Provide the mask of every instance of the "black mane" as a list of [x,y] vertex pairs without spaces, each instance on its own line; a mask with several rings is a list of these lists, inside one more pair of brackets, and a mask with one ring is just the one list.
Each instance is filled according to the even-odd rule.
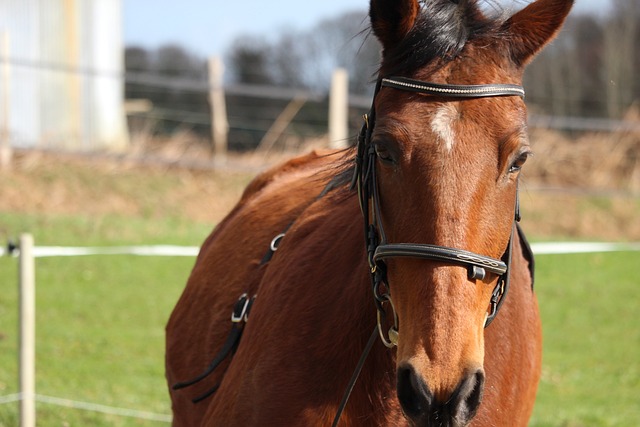
[[[407,36],[394,48],[384,51],[380,70],[381,76],[400,75],[409,76],[418,70],[438,60],[447,62],[452,60],[461,53],[467,43],[479,38],[493,38],[499,36],[504,17],[487,17],[481,10],[478,0],[422,0],[420,14],[414,26]],[[329,193],[335,189],[354,190],[347,184],[351,184],[355,168],[356,147],[352,146],[343,151],[343,156],[332,165],[335,173],[322,194]],[[488,0],[498,13],[500,7]],[[355,194],[352,190],[345,194]]]
[[447,62],[458,56],[467,43],[472,40],[494,34],[501,24],[501,20],[497,18],[487,18],[482,11],[477,0],[421,0],[420,13],[414,26],[404,39],[393,48],[385,50],[380,70],[386,75],[409,75],[421,68],[439,59]]

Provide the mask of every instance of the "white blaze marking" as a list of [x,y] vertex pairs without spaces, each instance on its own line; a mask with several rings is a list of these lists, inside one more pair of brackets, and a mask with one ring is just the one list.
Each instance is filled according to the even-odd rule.
[[450,152],[455,142],[455,133],[453,127],[453,123],[458,115],[456,108],[450,104],[445,104],[437,110],[431,123],[432,130],[445,145],[448,151]]

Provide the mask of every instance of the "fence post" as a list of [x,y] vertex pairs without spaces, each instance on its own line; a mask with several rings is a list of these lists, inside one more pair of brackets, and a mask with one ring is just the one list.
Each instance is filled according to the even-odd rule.
[[2,59],[1,95],[2,99],[0,99],[1,104],[0,109],[2,112],[2,116],[0,119],[0,169],[7,169],[11,166],[12,151],[10,143],[10,110],[11,106],[10,93],[10,54],[9,35],[7,30],[0,31],[0,56]]
[[228,141],[227,140],[229,126],[228,125],[224,92],[223,87],[223,74],[224,68],[223,63],[220,58],[216,57],[209,58],[209,80],[211,113],[212,115],[211,120],[214,160],[222,162],[226,161]]
[[23,233],[20,237],[19,268],[19,279],[20,287],[19,292],[20,318],[19,345],[20,349],[19,360],[20,412],[20,427],[35,427],[36,414],[35,407],[35,264],[32,251],[33,247],[33,235]]
[[329,144],[331,148],[346,148],[348,145],[348,73],[344,68],[339,68],[334,71],[332,78],[330,94],[329,117]]

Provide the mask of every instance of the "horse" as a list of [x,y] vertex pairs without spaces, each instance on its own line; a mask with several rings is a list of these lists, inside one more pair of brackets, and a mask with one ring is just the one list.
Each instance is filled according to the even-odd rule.
[[166,326],[166,374],[172,405],[174,426],[399,426],[525,426],[532,414],[541,370],[541,323],[533,287],[533,259],[519,224],[518,177],[531,151],[526,132],[527,116],[521,79],[527,64],[556,36],[571,8],[574,0],[536,0],[510,16],[488,16],[477,0],[370,0],[371,30],[383,46],[373,104],[355,146],[344,151],[313,151],[260,174],[248,185],[236,206],[203,243],[185,288]]

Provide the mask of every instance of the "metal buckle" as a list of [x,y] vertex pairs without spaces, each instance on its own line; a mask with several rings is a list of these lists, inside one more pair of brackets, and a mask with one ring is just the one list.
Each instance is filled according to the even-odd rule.
[[285,233],[281,233],[276,236],[273,239],[270,244],[270,248],[272,252],[278,251],[277,250],[280,243],[280,242],[285,235]]
[[498,305],[504,294],[504,290],[505,282],[501,277],[498,283],[494,289],[490,301],[490,310],[485,320],[485,328],[487,324],[487,321],[492,320],[496,316],[497,312]]
[[246,321],[245,317],[249,303],[249,299],[246,293],[243,293],[238,300],[235,305],[231,317],[231,321],[234,323],[240,323],[243,319]]

